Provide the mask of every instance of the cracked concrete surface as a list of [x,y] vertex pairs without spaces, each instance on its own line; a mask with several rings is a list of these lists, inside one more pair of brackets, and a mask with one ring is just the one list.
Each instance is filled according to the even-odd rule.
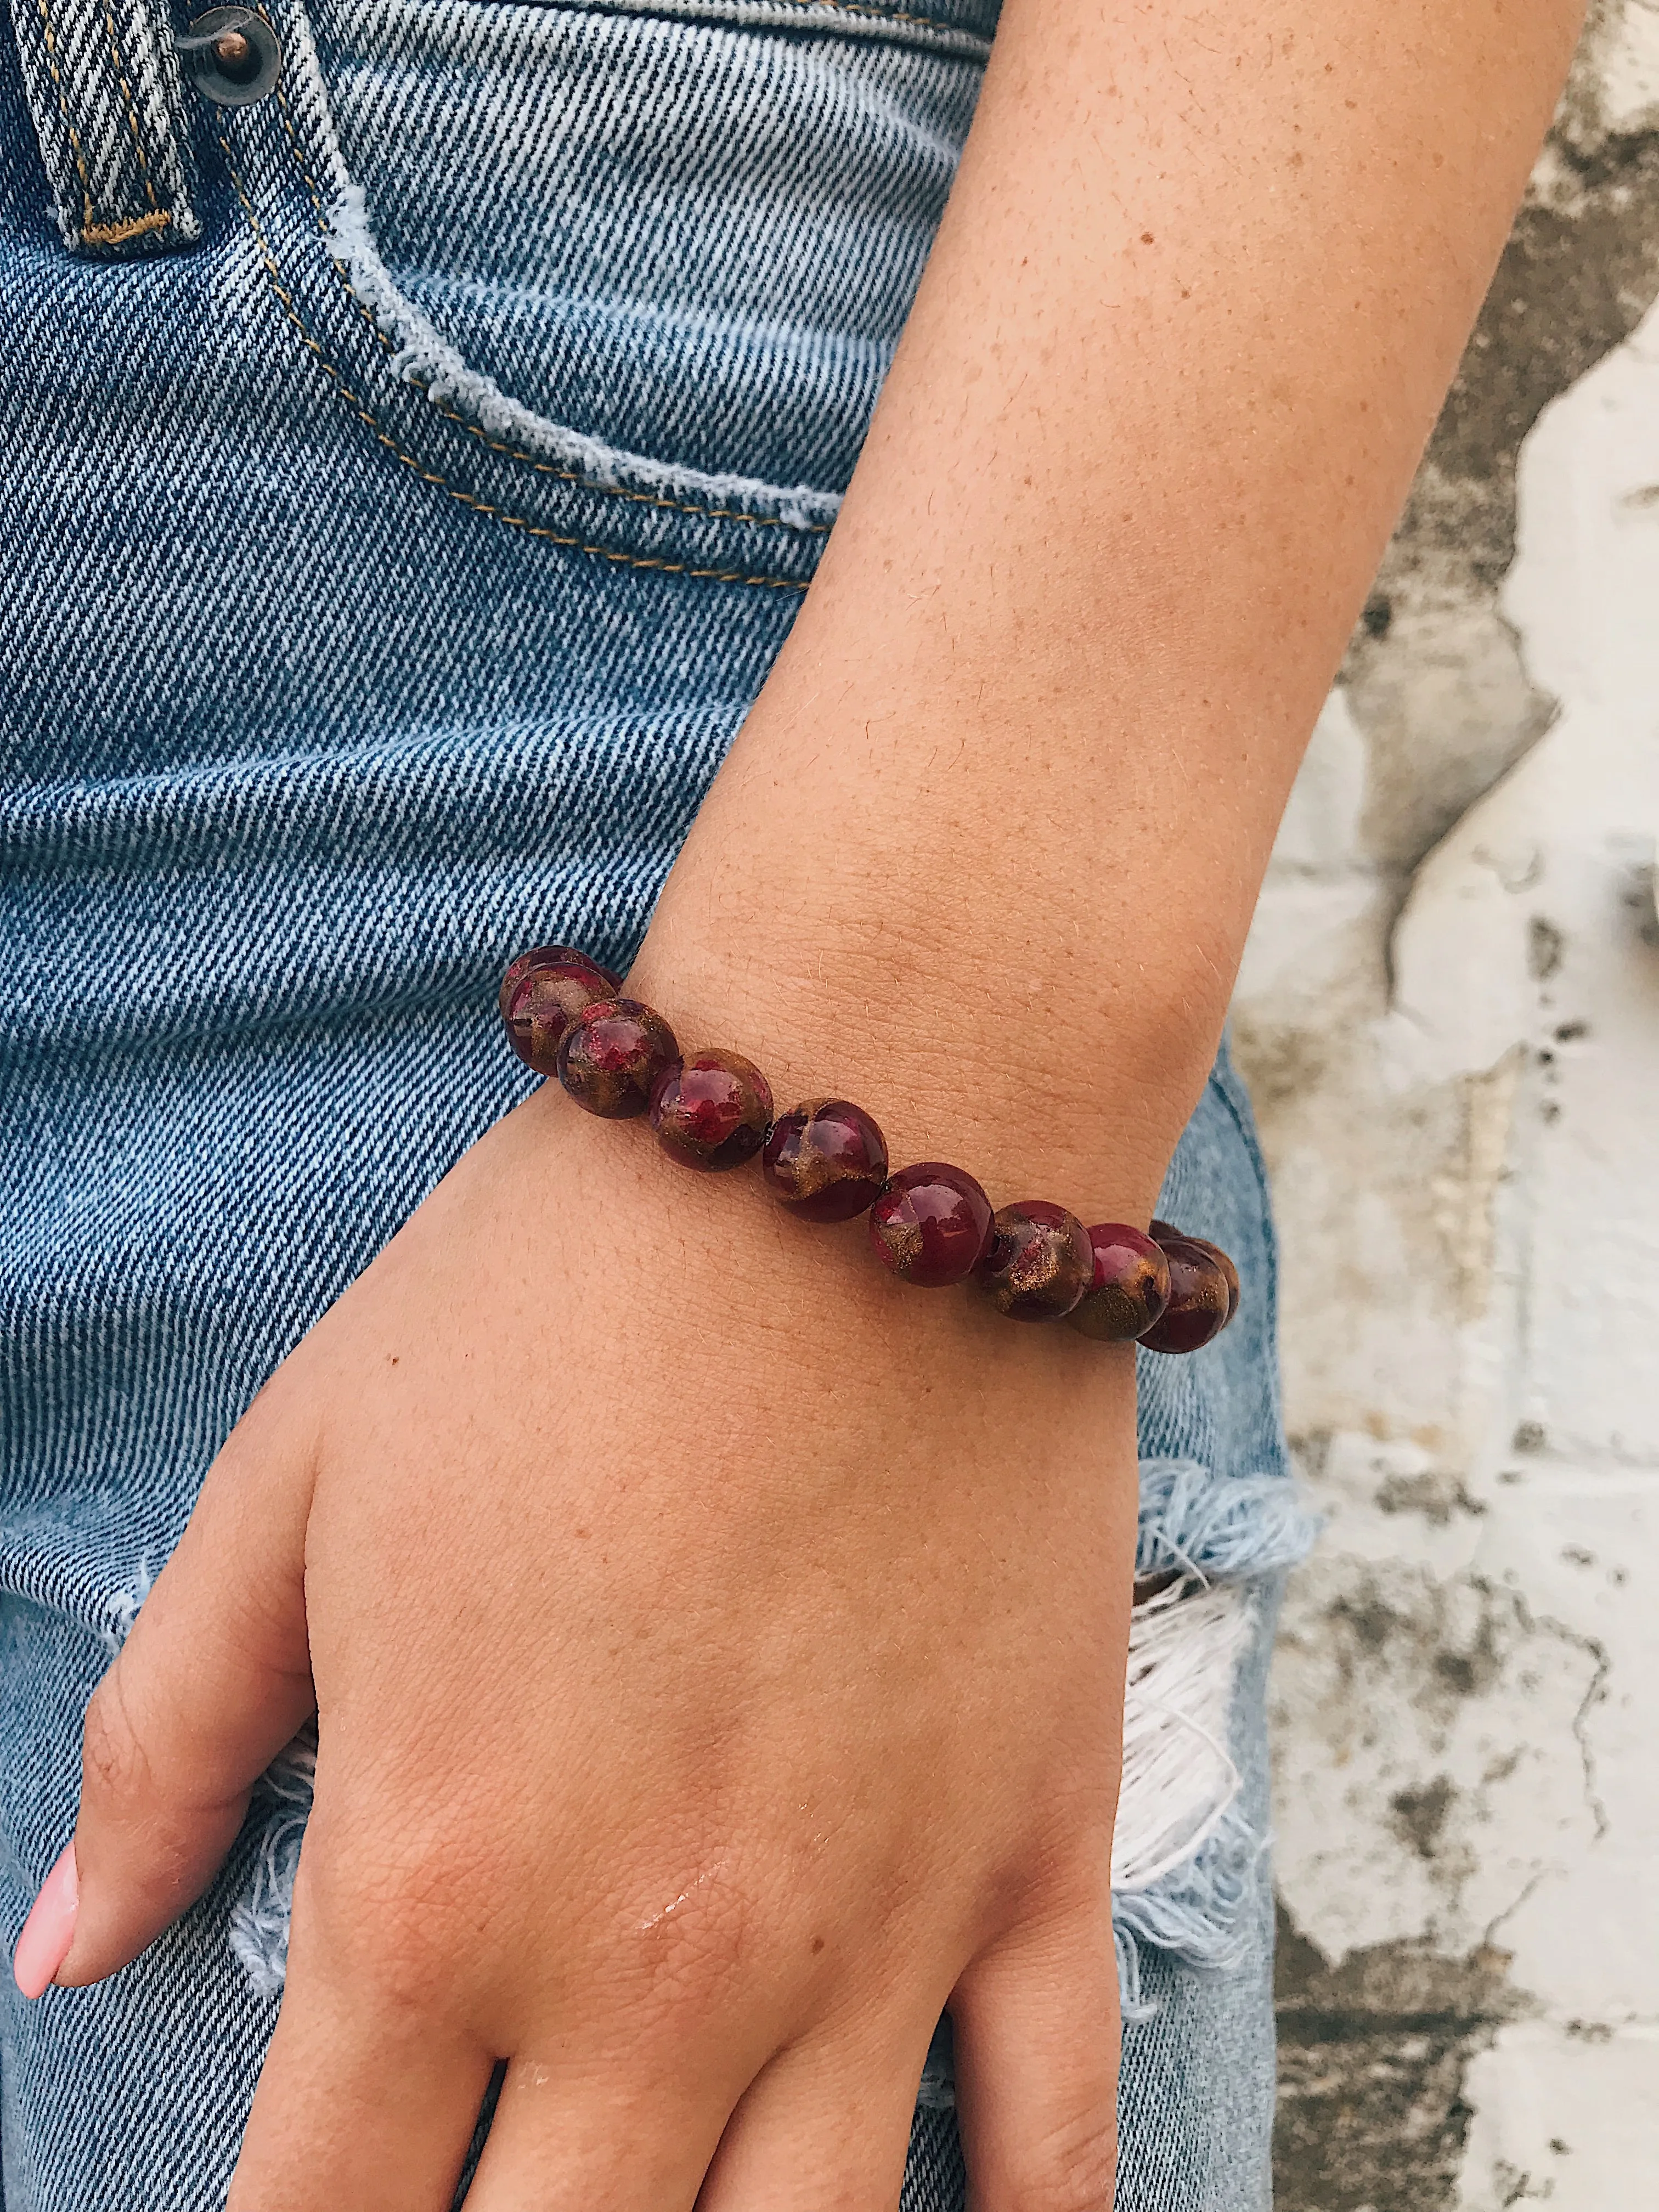
[[1235,1029],[1279,1181],[1287,1409],[1304,1480],[1328,1525],[1320,1552],[1291,1587],[1276,1669],[1283,2073],[1280,2212],[1479,2212],[1546,2200],[1559,2212],[1617,2212],[1659,2202],[1659,1779],[1639,1723],[1659,1676],[1659,1424],[1651,1349],[1659,1320],[1659,1173],[1650,1103],[1659,1089],[1659,0],[1602,0],[1476,335],[1297,785],[1240,980]]

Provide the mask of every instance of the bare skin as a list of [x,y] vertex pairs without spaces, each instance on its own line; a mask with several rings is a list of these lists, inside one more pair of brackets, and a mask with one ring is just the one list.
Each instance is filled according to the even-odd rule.
[[[494,2061],[509,2067],[474,2207],[871,2212],[896,2201],[914,2088],[936,2013],[951,2002],[975,2212],[1104,2212],[1112,2199],[1116,2030],[1108,1876],[1133,1519],[1133,1372],[1121,1355],[885,1281],[850,1232],[805,1232],[744,1178],[705,1182],[544,1092],[477,1145],[272,1379],[215,1463],[192,1524],[88,1714],[71,1986],[121,1966],[203,1890],[234,1835],[255,1776],[315,1708],[321,1744],[283,2006],[233,2188],[233,2212],[342,2205],[443,2212]],[[903,1158],[957,1158],[1002,1199],[1052,1194],[1088,1217],[1145,1220],[1211,1055],[1288,783],[1481,295],[1570,55],[1577,0],[1010,0],[959,181],[845,510],[799,622],[676,866],[632,980],[688,1040],[732,1042],[766,1066],[781,1099],[833,1088],[867,1103]]]

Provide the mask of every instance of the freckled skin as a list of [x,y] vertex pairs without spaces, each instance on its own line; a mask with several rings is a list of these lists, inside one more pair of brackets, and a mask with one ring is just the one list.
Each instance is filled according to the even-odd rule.
[[994,1214],[993,1239],[975,1273],[975,1280],[1005,1317],[1026,1322],[1054,1321],[1066,1316],[1084,1295],[1091,1282],[1093,1256],[1089,1235],[1081,1222],[1064,1208],[1047,1201],[1033,1200],[1003,1206]]
[[661,1016],[640,1001],[611,997],[587,1005],[570,1022],[559,1043],[555,1070],[566,1092],[588,1112],[606,1119],[635,1117],[647,1113],[653,1084],[679,1056],[675,1036]]
[[1170,1299],[1170,1262],[1153,1238],[1125,1224],[1106,1223],[1089,1228],[1092,1264],[1090,1287],[1066,1316],[1069,1325],[1096,1342],[1121,1342],[1140,1338],[1160,1320]]
[[797,1218],[817,1223],[836,1223],[853,1218],[872,1205],[888,1174],[888,1152],[881,1130],[871,1116],[849,1101],[832,1098],[805,1102],[776,1121],[763,1153],[763,1175],[769,1192]]
[[574,948],[554,945],[534,948],[517,957],[504,973],[497,1002],[512,1048],[522,1060],[543,1075],[555,1074],[557,1048],[568,1023],[588,1005],[615,995],[617,986],[610,975]]
[[703,1050],[665,1068],[655,1079],[650,1096],[649,1119],[665,1152],[681,1164],[708,1172],[739,1166],[755,1157],[764,1143],[774,1110],[770,1087],[758,1068],[741,1055],[729,1051]]
[[921,1163],[897,1171],[885,1184],[869,1213],[871,1244],[885,1266],[902,1280],[921,1287],[942,1287],[965,1280],[983,1255],[993,1232],[993,1211],[982,1188],[965,1171],[944,1163]]

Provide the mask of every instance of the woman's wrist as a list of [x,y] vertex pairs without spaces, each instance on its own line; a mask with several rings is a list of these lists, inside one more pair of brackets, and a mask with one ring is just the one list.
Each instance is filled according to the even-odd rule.
[[1021,945],[988,941],[968,915],[957,930],[908,928],[902,915],[852,917],[845,902],[814,944],[761,935],[763,951],[712,943],[671,913],[654,924],[626,981],[629,994],[670,1009],[682,1046],[732,1045],[764,1068],[781,1106],[807,1097],[854,1097],[880,1121],[893,1161],[942,1158],[969,1164],[988,1188],[1012,1194],[1044,1188],[1073,1193],[1089,1215],[1146,1222],[1155,1208],[1166,1164],[1212,1060],[1221,1012],[1203,1007],[1204,1022],[1139,992],[1132,960],[1120,963],[1092,943],[1060,946],[1034,933]]
[[591,1115],[604,1121],[646,1119],[667,1158],[703,1174],[722,1176],[758,1159],[764,1184],[776,1203],[804,1223],[843,1224],[865,1215],[869,1246],[888,1273],[919,1289],[972,1283],[1005,1317],[1033,1324],[1061,1320],[1094,1342],[1139,1341],[1160,1353],[1199,1350],[1231,1322],[1240,1299],[1240,1277],[1223,1250],[1161,1222],[1147,1233],[1118,1219],[1089,1224],[1054,1199],[1012,1200],[997,1207],[971,1171],[937,1159],[896,1167],[879,1126],[867,1110],[843,1097],[816,1097],[779,1111],[769,1079],[748,1056],[726,1046],[684,1050],[668,1020],[578,949],[554,944],[515,957],[502,978],[498,1004],[511,1049]]
[[[1212,1061],[1267,846],[1231,804],[1196,812],[1157,746],[1127,747],[1079,664],[1037,703],[1021,693],[1030,672],[1012,655],[998,669],[963,657],[948,681],[939,665],[929,611],[880,642],[890,665],[862,666],[846,644],[835,590],[819,616],[817,586],[712,787],[667,881],[629,982],[639,997],[672,1008],[683,1042],[738,1043],[793,1097],[834,1091],[871,1105],[902,1158],[972,1158],[1000,1188],[1071,1188],[1117,1218],[1146,1219]],[[1088,732],[1098,727],[1100,760],[1090,762]]]

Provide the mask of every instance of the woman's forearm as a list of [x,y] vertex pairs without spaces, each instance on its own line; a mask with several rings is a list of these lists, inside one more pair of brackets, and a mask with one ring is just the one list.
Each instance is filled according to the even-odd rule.
[[1242,0],[1222,9],[1192,0],[1009,0],[958,181],[842,517],[790,641],[719,778],[672,878],[635,975],[681,1027],[754,1049],[784,1089],[848,1088],[884,1116],[900,1153],[955,1152],[1006,1197],[1042,1174],[1073,1204],[1146,1208],[1209,1061],[1286,790],[1486,283],[1567,64],[1580,0]]

